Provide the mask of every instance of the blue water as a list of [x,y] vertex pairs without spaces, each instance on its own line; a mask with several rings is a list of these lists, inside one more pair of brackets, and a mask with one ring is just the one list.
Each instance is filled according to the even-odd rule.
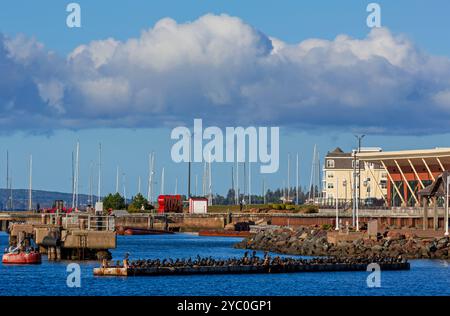
[[[251,275],[166,276],[162,277],[94,277],[92,271],[94,267],[98,266],[98,262],[81,262],[81,288],[71,288],[66,285],[67,276],[66,267],[70,262],[48,262],[44,256],[42,265],[32,266],[10,266],[0,265],[0,295],[176,295],[234,295],[238,296],[247,295],[450,295],[450,262],[438,260],[412,260],[410,271],[382,271],[381,276],[381,288],[368,288],[366,282],[369,272],[298,273],[294,274]],[[202,256],[227,257],[240,257],[245,250],[233,249],[232,245],[241,239],[234,238],[200,237],[188,234],[176,234],[174,235],[146,236],[118,236],[118,248],[112,251],[114,260],[121,260],[126,252],[130,253],[132,258],[183,258],[194,257],[198,254]],[[0,232],[0,250],[7,246],[7,235]]]

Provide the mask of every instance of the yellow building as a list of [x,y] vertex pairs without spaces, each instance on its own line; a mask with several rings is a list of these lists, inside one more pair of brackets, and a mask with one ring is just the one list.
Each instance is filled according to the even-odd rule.
[[[336,196],[340,202],[350,202],[354,197],[354,183],[356,183],[358,188],[356,191],[360,201],[369,201],[375,199],[383,199],[387,194],[387,173],[382,165],[376,162],[360,162],[355,159],[355,151],[349,152],[345,152],[338,147],[332,151],[327,153],[323,167],[323,199],[333,205]],[[381,148],[361,148],[361,153],[370,152],[381,152]]]

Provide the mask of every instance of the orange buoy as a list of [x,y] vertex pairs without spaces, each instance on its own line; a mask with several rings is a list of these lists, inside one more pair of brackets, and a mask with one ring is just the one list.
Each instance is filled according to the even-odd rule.
[[5,253],[2,258],[2,263],[5,264],[40,264],[41,262],[41,254],[38,252],[32,251],[32,252],[25,253],[27,252],[13,253]]

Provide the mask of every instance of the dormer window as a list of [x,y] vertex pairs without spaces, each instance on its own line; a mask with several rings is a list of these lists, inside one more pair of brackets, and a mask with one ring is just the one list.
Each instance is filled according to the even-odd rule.
[[335,161],[331,159],[328,159],[327,162],[327,168],[334,168],[335,166]]

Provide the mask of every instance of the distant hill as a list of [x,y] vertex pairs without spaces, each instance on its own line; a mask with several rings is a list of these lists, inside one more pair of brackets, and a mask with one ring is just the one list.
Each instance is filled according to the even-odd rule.
[[[65,205],[70,207],[72,203],[72,193],[52,192],[48,191],[36,190],[32,190],[32,200],[33,208],[36,209],[38,203],[41,209],[48,208],[52,207],[54,200],[63,200],[65,203]],[[13,189],[12,195],[13,205],[14,210],[24,210],[28,209],[28,199],[29,191],[25,189]],[[8,202],[10,195],[10,191],[5,189],[0,189],[0,210],[6,210],[9,205]],[[89,199],[88,195],[84,194],[79,194],[78,200],[80,206],[84,206],[88,205]],[[94,201],[96,201],[96,196],[94,196]]]

